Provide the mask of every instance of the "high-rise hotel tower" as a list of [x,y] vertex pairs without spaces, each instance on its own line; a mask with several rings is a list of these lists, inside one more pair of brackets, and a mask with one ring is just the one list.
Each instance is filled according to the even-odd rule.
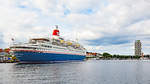
[[141,48],[142,50],[141,45],[142,47],[140,40],[136,40],[135,43],[135,56],[141,56],[142,55]]

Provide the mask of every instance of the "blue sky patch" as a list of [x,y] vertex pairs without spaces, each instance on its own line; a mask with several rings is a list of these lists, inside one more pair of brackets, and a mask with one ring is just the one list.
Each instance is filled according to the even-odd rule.
[[27,8],[27,7],[23,5],[20,5],[17,7],[22,8]]
[[78,13],[85,14],[91,14],[95,12],[91,9],[89,8],[87,9],[82,10]]
[[109,5],[109,4],[108,0],[103,0],[103,3],[105,7]]
[[66,15],[70,14],[70,10],[68,9],[67,8],[64,12],[64,15]]

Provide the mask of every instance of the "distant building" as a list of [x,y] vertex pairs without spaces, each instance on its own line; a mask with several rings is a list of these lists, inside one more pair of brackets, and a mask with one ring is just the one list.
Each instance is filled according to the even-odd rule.
[[141,49],[142,44],[141,44],[140,40],[136,40],[135,43],[135,56],[141,56],[142,54],[141,50],[142,48]]
[[3,49],[0,48],[0,53],[3,52]]
[[2,62],[9,59],[8,58],[8,57],[4,55],[8,55],[8,53],[4,52],[0,52],[0,62]]
[[96,57],[97,53],[90,52],[86,52],[86,57]]

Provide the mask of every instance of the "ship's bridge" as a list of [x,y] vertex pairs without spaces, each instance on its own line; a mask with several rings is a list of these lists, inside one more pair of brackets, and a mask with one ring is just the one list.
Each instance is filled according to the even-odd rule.
[[34,39],[30,39],[29,43],[35,44],[36,43],[43,43],[51,41],[50,40],[46,38],[32,38]]

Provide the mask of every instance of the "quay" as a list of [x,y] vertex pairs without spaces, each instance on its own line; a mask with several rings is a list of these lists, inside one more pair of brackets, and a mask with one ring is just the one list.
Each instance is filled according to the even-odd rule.
[[6,49],[2,50],[4,49],[0,49],[0,63],[14,63],[18,62],[17,58],[10,53],[10,49],[8,48]]

